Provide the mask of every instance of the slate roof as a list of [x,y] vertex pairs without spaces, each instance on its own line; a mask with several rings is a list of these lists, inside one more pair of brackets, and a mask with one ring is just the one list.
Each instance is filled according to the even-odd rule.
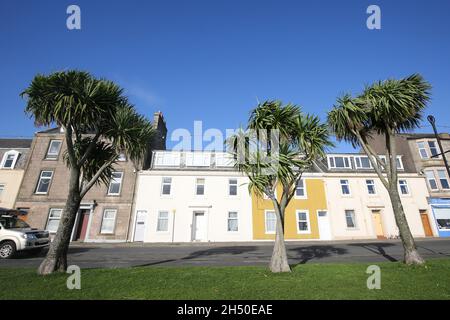
[[8,138],[6,139],[0,139],[0,148],[14,149],[15,148],[30,148],[32,141],[32,139],[16,139]]

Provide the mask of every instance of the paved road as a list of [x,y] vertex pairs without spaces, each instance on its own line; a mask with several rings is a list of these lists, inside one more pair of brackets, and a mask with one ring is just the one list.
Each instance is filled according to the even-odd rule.
[[[224,243],[202,244],[172,244],[168,245],[158,244],[72,244],[69,253],[69,264],[75,264],[83,268],[110,268],[140,266],[228,266],[267,265],[270,259],[272,250],[272,243],[268,242],[250,243]],[[376,262],[401,260],[403,250],[400,242],[396,240],[377,241],[367,240],[368,241],[334,242],[288,242],[287,245],[290,264],[307,263],[354,262]],[[417,241],[420,253],[426,258],[441,258],[450,257],[450,239],[425,239]],[[22,254],[13,259],[0,261],[0,267],[37,267],[42,260],[43,256],[35,256],[28,254]]]

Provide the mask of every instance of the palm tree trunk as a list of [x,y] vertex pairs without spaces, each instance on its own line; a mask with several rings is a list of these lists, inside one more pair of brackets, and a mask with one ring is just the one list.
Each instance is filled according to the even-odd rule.
[[411,233],[401,201],[397,187],[397,185],[391,185],[389,190],[391,202],[393,209],[395,220],[399,230],[399,234],[401,239],[404,250],[404,262],[409,265],[421,265],[425,262],[418,252],[416,246],[414,239]]
[[67,269],[67,255],[70,239],[78,210],[81,202],[81,198],[79,188],[79,170],[73,168],[71,171],[69,193],[57,232],[51,244],[46,257],[38,268],[38,274],[45,275],[58,271],[65,272]]
[[292,272],[289,265],[288,260],[284,238],[284,223],[282,218],[284,215],[284,209],[280,209],[275,206],[275,212],[277,217],[276,230],[276,235],[275,240],[274,247],[270,263],[270,269],[273,273],[288,272]]

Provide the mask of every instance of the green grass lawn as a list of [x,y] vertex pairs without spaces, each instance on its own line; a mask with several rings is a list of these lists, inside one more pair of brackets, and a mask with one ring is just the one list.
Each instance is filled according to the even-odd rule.
[[369,275],[365,273],[368,264],[309,264],[296,266],[291,274],[271,274],[265,267],[146,267],[115,269],[82,269],[81,290],[67,290],[66,285],[67,274],[57,274],[44,277],[36,275],[36,269],[20,269],[4,268],[0,269],[0,299],[450,299],[450,259],[429,260],[424,267],[408,267],[399,263],[378,263],[381,269],[381,290],[367,290],[366,281]]

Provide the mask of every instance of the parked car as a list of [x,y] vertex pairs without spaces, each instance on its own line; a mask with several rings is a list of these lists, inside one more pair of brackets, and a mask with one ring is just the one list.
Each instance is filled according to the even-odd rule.
[[11,214],[4,214],[0,213],[0,258],[7,259],[13,257],[17,251],[28,250],[34,250],[39,251],[49,246],[50,242],[49,232],[44,230],[33,229],[24,221],[20,219],[15,215]]

